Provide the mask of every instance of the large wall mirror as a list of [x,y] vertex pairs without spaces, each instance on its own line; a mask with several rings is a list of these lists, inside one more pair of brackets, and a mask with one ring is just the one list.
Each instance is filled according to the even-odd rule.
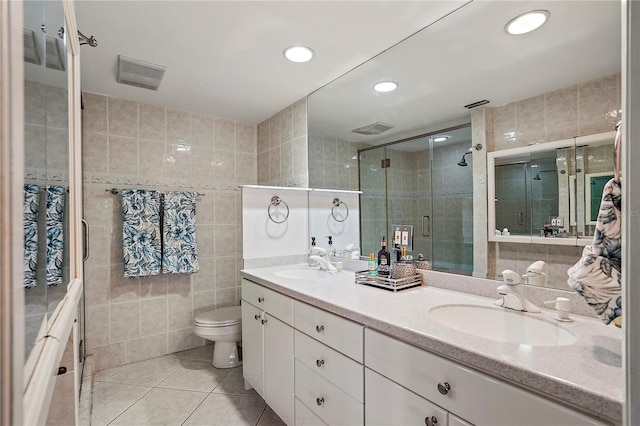
[[[573,139],[611,131],[620,115],[620,13],[619,2],[519,1],[477,1],[451,4],[453,11],[419,32],[308,96],[309,187],[361,190],[361,244],[363,252],[371,251],[383,235],[392,235],[394,224],[413,224],[416,249],[433,258],[434,269],[500,280],[503,268],[521,271],[534,260],[545,260],[550,286],[566,289],[566,270],[579,259],[582,248],[578,236],[588,240],[593,227],[586,208],[592,208],[597,195],[585,200],[582,172],[559,174],[557,170],[562,159],[576,164],[592,156],[588,149],[601,150],[604,156],[608,147],[590,148],[576,146]],[[541,154],[521,159],[537,167],[505,167],[504,178],[519,168],[533,197],[521,206],[513,199],[499,210],[516,221],[501,227],[513,229],[512,235],[527,229],[527,236],[552,216],[541,211],[546,204],[558,207],[557,217],[568,217],[576,209],[584,209],[567,233],[576,233],[571,246],[522,244],[496,240],[488,236],[487,156],[490,152],[569,139],[575,145],[551,154]],[[537,30],[523,35],[508,35],[504,27],[513,18],[525,12],[540,9],[550,12],[549,20]],[[396,90],[384,93],[373,90],[375,82],[396,81]],[[597,187],[605,177],[599,170],[588,177]],[[558,195],[543,193],[552,179]],[[560,190],[578,195],[560,199]],[[456,133],[466,127],[466,137]],[[527,218],[517,213],[530,212]]]
[[49,318],[65,295],[70,278],[68,250],[63,249],[68,242],[69,229],[68,200],[69,176],[69,132],[66,33],[65,16],[61,1],[25,1],[24,8],[25,125],[25,308],[25,357],[28,358],[35,343],[47,329]]

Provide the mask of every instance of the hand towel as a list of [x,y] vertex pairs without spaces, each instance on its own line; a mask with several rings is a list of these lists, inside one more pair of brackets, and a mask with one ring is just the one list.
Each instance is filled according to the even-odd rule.
[[156,275],[160,274],[161,258],[160,206],[160,192],[149,190],[142,190],[122,189],[123,232],[123,245],[124,277],[130,278]]
[[24,288],[34,288],[37,284],[37,267],[38,245],[38,211],[40,196],[40,189],[38,185],[28,184],[24,184],[24,191],[23,223],[24,231]]
[[612,178],[604,188],[593,241],[591,245],[585,247],[581,258],[568,272],[569,277],[568,282],[569,286],[581,295],[594,310],[605,324],[609,323],[621,314],[621,186]]
[[163,224],[163,246],[162,267],[163,273],[170,274],[185,273],[189,274],[198,272],[199,268],[197,249],[196,232],[196,192],[173,191],[165,193],[163,205],[164,209]]
[[46,281],[48,286],[56,286],[63,283],[63,267],[64,263],[63,259],[64,239],[64,202],[66,191],[65,187],[51,185],[46,187],[46,247]]

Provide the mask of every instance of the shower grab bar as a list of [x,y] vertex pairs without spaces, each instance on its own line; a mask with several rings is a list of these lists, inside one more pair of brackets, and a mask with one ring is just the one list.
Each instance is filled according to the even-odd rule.
[[524,214],[525,213],[522,212],[518,213],[518,223],[519,225],[523,225],[524,223]]
[[[428,216],[422,216],[422,236],[427,237],[429,237],[431,232],[430,219],[430,217]],[[425,218],[427,221],[427,225],[425,228]],[[425,230],[426,228],[426,232]]]

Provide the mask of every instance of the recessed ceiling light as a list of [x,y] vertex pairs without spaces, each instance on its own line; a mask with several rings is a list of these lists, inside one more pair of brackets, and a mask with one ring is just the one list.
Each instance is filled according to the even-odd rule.
[[435,142],[443,142],[449,139],[450,137],[446,135],[441,135],[443,136],[437,136],[432,140]]
[[299,63],[308,62],[313,58],[314,54],[313,50],[305,46],[292,46],[287,48],[283,52],[284,56],[289,60],[293,62]]
[[535,10],[533,11],[527,12],[520,15],[509,21],[505,27],[506,32],[513,35],[521,35],[535,30],[543,25],[548,19],[551,13],[546,10]]
[[384,93],[394,91],[398,86],[397,82],[391,81],[383,81],[375,84],[374,83],[373,89],[378,92]]

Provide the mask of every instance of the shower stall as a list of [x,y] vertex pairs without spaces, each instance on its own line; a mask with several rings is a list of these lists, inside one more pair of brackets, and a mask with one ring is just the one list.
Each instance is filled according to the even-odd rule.
[[[394,225],[408,225],[413,227],[413,249],[409,253],[415,258],[420,254],[432,261],[433,269],[471,275],[473,268],[473,196],[471,134],[470,124],[376,146],[372,146],[359,150],[359,167],[361,198],[361,247],[363,256],[379,252],[382,235],[389,241],[393,239]],[[393,241],[388,246],[393,252]]]

